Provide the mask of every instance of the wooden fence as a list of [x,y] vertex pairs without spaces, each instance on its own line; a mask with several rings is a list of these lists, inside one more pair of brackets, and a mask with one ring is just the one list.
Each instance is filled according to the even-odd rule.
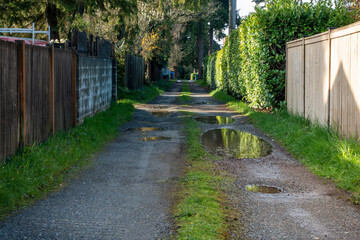
[[360,22],[359,22],[337,29],[333,29],[323,33],[289,42],[286,45],[287,56],[286,67],[286,99],[289,112],[303,116],[313,121],[339,130],[347,136],[353,136],[360,137]]
[[136,89],[143,87],[145,79],[145,62],[143,58],[128,54],[126,54],[125,63],[125,83],[127,87],[128,88],[133,90]]
[[74,69],[72,65],[73,54],[72,51],[57,49],[53,47],[44,47],[25,45],[23,41],[15,43],[0,41],[0,105],[0,158],[9,156],[15,152],[19,147],[41,142],[57,131],[70,128],[76,123],[74,117],[74,107],[72,103],[72,99],[74,92],[74,83],[75,79],[73,76]]
[[88,40],[86,33],[74,30],[71,42],[59,46],[72,49],[68,50],[55,48],[54,45],[45,47],[25,45],[24,41],[19,41],[15,43],[0,40],[0,160],[11,155],[20,147],[42,142],[57,131],[69,129],[84,119],[110,106],[111,99],[116,100],[116,90],[117,82],[115,53],[112,44],[108,41],[96,37],[95,42],[92,35]]

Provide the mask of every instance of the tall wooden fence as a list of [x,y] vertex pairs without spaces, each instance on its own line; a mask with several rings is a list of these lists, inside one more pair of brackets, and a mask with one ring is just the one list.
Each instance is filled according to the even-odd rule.
[[116,99],[116,63],[110,42],[96,38],[95,43],[90,36],[89,42],[85,33],[75,32],[72,42],[68,43],[73,50],[55,49],[54,45],[47,47],[25,45],[24,41],[13,43],[0,40],[0,160],[11,155],[20,147],[42,142],[57,131],[69,129],[85,118],[94,114],[110,106],[111,99]]
[[138,89],[143,87],[145,79],[145,62],[143,58],[128,54],[126,54],[125,63],[125,83],[128,89]]
[[289,111],[310,119],[314,122],[316,121],[325,126],[329,126],[337,129],[346,135],[360,137],[360,22],[359,22],[337,29],[333,29],[320,34],[288,42],[286,48],[287,53],[286,72],[286,98]]
[[54,47],[25,46],[24,42],[14,43],[0,41],[0,115],[0,158],[9,156],[15,152],[19,146],[30,145],[44,141],[50,135],[57,131],[70,128],[75,124],[73,112],[72,96],[74,92],[73,83],[74,82],[72,60],[73,56],[72,51],[57,49],[52,48]]

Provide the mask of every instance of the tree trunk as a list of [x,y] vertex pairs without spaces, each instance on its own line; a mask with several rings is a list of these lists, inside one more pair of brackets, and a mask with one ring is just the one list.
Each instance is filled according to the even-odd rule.
[[231,33],[234,28],[235,30],[236,22],[236,0],[229,0],[229,27],[228,31],[229,29],[228,35],[230,35],[230,33]]
[[209,35],[209,47],[208,54],[210,57],[210,55],[213,51],[213,28],[211,23],[210,22]]
[[51,29],[50,36],[51,39],[60,39],[58,30],[57,29],[58,24],[57,17],[57,9],[56,5],[48,2],[46,8],[45,12],[48,24],[49,25]]
[[202,26],[202,22],[200,21],[199,20],[198,27],[198,39],[197,44],[198,50],[197,48],[198,56],[198,78],[201,79],[202,79],[202,68],[203,56],[204,52],[203,45]]

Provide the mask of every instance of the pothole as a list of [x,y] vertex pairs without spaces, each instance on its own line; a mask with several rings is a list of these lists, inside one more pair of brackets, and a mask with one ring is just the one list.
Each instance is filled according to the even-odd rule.
[[211,153],[223,157],[248,158],[256,158],[263,157],[269,155],[272,151],[272,146],[266,141],[249,133],[238,130],[228,129],[225,128],[221,129],[215,129],[204,132],[201,137],[202,142],[207,150]]
[[168,137],[162,136],[159,136],[155,137],[145,137],[140,139],[143,141],[156,141],[165,140],[169,140],[172,138]]
[[219,116],[198,116],[193,118],[196,119],[194,120],[201,122],[211,124],[228,124],[232,123],[236,121],[237,120],[229,117]]
[[278,188],[274,187],[259,185],[246,185],[245,188],[248,191],[261,193],[274,194],[282,192],[282,190]]
[[155,127],[141,127],[137,128],[131,128],[127,129],[127,131],[134,132],[143,132],[158,131],[164,130],[163,128]]
[[194,102],[191,104],[196,105],[210,105],[214,103],[210,102]]
[[171,112],[163,111],[154,111],[150,113],[152,114],[152,115],[156,117],[161,117],[159,118],[163,117],[167,117],[170,113]]

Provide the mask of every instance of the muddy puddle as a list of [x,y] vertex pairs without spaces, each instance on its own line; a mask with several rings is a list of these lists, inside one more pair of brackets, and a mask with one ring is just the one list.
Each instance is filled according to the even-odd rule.
[[155,111],[151,112],[152,115],[156,117],[162,118],[163,117],[167,117],[170,113],[171,112],[163,111]]
[[272,151],[272,146],[266,141],[249,133],[238,130],[229,129],[223,128],[225,129],[215,129],[204,132],[201,137],[201,140],[205,147],[210,153],[223,157],[248,158],[256,158],[263,157],[269,155]]
[[159,131],[164,130],[163,128],[155,127],[141,127],[137,128],[131,128],[127,129],[127,131],[132,132],[144,132]]
[[194,102],[191,104],[196,105],[210,105],[214,103],[210,102]]
[[274,194],[282,192],[282,190],[278,188],[274,187],[258,185],[246,185],[245,188],[248,191],[261,193]]
[[201,122],[211,124],[228,124],[232,123],[236,121],[237,120],[229,117],[219,116],[198,116],[193,118],[196,119],[194,120]]
[[169,140],[172,138],[168,137],[162,136],[159,136],[155,137],[145,137],[140,139],[143,141],[156,141],[165,140]]

